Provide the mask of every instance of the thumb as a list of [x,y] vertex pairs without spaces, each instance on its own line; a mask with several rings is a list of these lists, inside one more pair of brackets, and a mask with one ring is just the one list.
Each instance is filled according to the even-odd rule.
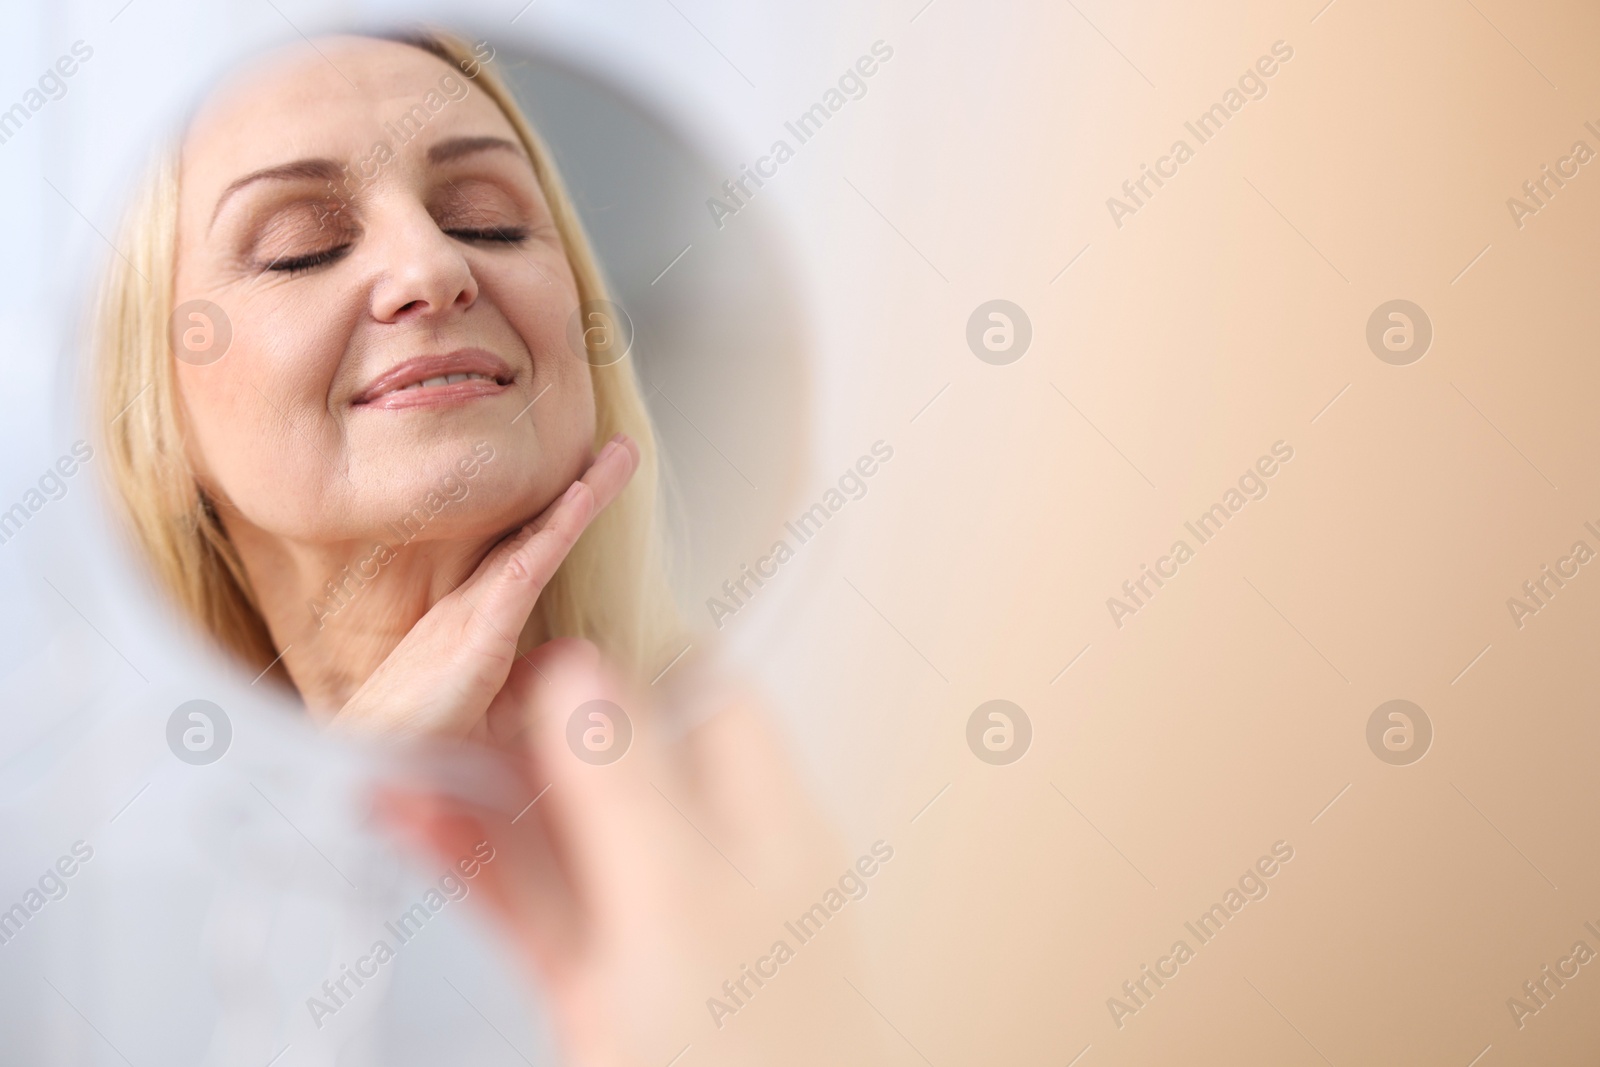
[[651,851],[649,837],[660,802],[651,783],[658,761],[645,703],[603,667],[598,648],[586,641],[568,638],[545,643],[528,654],[542,684],[532,687],[528,738],[532,776],[549,783],[548,801],[581,869],[594,879],[591,886],[616,885],[638,858]]

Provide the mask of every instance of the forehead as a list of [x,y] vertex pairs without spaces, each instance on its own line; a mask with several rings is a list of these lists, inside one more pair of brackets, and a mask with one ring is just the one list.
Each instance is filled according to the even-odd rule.
[[[509,122],[492,100],[459,70],[437,57],[403,43],[360,37],[330,37],[301,42],[264,57],[218,87],[197,111],[183,139],[182,156],[185,186],[198,193],[216,191],[239,174],[301,158],[324,157],[344,162],[367,153],[380,139],[396,150],[422,149],[446,136],[487,135],[517,140]],[[397,138],[393,124],[418,107],[428,117],[419,134]]]

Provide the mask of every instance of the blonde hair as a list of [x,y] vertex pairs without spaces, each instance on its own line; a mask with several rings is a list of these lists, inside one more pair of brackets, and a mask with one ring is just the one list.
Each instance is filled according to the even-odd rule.
[[[252,672],[264,671],[278,656],[245,569],[186,456],[184,414],[176,385],[167,324],[173,308],[179,192],[177,143],[160,152],[132,200],[97,300],[94,337],[96,397],[105,470],[137,545],[180,610]],[[686,631],[667,584],[658,513],[658,455],[654,430],[629,359],[599,367],[589,362],[595,402],[595,447],[621,430],[639,443],[641,464],[629,487],[589,527],[543,592],[517,644],[522,652],[541,639],[576,635],[596,642],[617,664],[637,675],[675,653]],[[427,51],[468,75],[507,117],[529,157],[564,244],[581,302],[608,298],[604,276],[549,151],[519,109],[509,89],[459,37],[429,29],[389,38]]]

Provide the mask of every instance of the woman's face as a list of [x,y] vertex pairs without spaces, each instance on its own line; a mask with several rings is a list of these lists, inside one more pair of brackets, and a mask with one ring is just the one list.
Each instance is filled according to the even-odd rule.
[[393,42],[341,36],[298,48],[245,74],[204,103],[182,145],[175,306],[202,299],[219,307],[231,326],[231,344],[213,363],[185,357],[176,364],[192,460],[231,528],[240,520],[286,541],[322,545],[364,539],[424,507],[426,537],[487,537],[525,521],[558,495],[588,463],[596,419],[588,363],[568,348],[567,327],[578,300],[573,274],[532,167],[505,115],[462,71],[423,51]]

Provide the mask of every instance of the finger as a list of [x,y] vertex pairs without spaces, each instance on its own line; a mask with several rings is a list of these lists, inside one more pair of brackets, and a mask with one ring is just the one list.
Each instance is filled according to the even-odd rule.
[[[581,480],[515,539],[496,548],[464,584],[433,606],[334,721],[347,728],[415,733],[453,732],[465,735],[480,727],[484,712],[504,686],[517,653],[517,640],[540,594],[600,508],[614,500],[630,479],[637,464],[638,448],[620,434],[602,450]],[[438,661],[436,650],[442,646],[452,649],[449,663]]]
[[529,711],[533,706],[534,688],[542,682],[538,667],[528,657],[519,657],[512,665],[504,684],[491,702],[485,715],[486,741],[502,751],[513,751],[519,754],[525,753],[526,745],[523,735],[531,725]]
[[531,777],[549,782],[551,813],[565,828],[563,836],[571,843],[576,863],[590,876],[590,884],[602,888],[626,873],[616,868],[619,859],[653,852],[651,837],[664,810],[651,785],[654,745],[640,700],[627,693],[603,668],[597,648],[585,640],[566,638],[545,643],[528,654],[542,682],[533,688],[531,703],[532,728],[528,732]]
[[[604,447],[580,480],[594,493],[597,512],[612,502],[626,486],[639,466],[641,454],[638,444],[625,433],[617,433]],[[605,455],[615,447],[611,456]]]
[[[624,433],[618,433],[595,455],[585,473],[558,498],[531,520],[501,542],[483,561],[461,588],[469,588],[483,576],[493,573],[537,532],[545,528],[569,502],[569,497],[581,482],[594,494],[596,504],[595,513],[611,502],[626,484],[639,463],[640,453],[638,445]],[[622,463],[623,452],[632,463]]]
[[[606,810],[627,807],[614,777],[628,779],[627,789],[636,790],[671,813],[671,803],[695,804],[691,780],[700,774],[681,759],[658,714],[653,690],[636,686],[625,676],[613,670],[599,649],[587,640],[568,637],[544,643],[527,654],[529,672],[538,682],[527,691],[525,746],[532,745],[532,763],[547,780],[568,783],[574,796],[583,796]],[[592,702],[611,704],[579,713]],[[593,718],[596,711],[617,721]]]
[[581,479],[572,483],[561,497],[506,544],[503,557],[490,566],[484,582],[492,582],[509,568],[524,566],[531,572],[553,572],[582,531],[602,509],[613,501],[635,472],[635,453],[621,440],[614,439],[603,448]]
[[519,633],[540,593],[596,515],[618,496],[636,470],[636,447],[625,439],[609,441],[586,473],[547,512],[500,549],[458,591],[502,638]]

